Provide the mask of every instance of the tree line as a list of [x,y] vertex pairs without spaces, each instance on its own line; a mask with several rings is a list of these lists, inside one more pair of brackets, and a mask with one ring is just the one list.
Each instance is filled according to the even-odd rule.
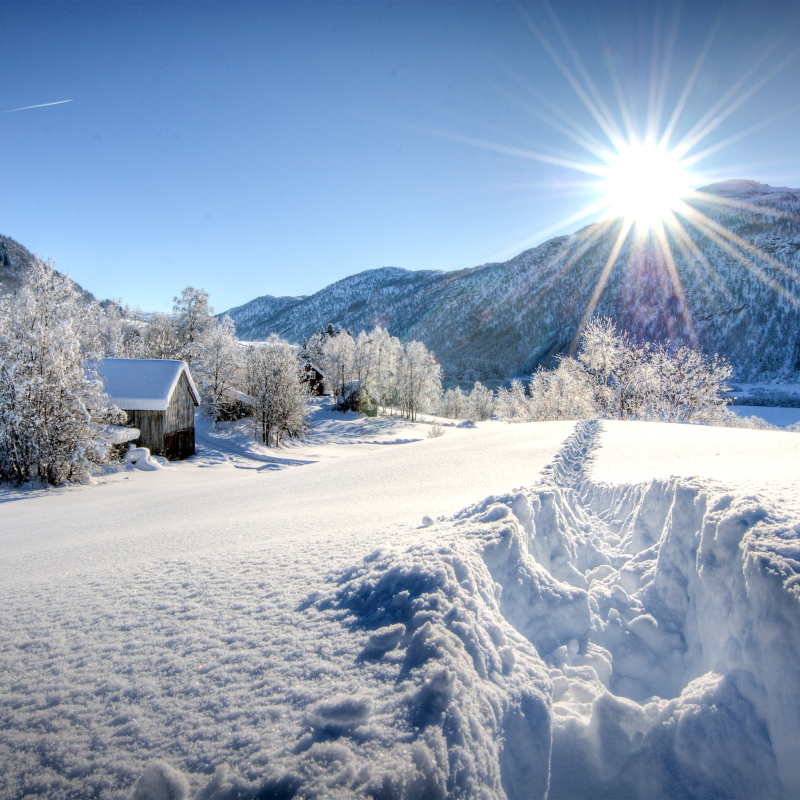
[[110,404],[95,366],[102,357],[186,360],[201,394],[201,411],[214,422],[247,416],[254,420],[254,437],[269,446],[280,446],[285,436],[301,436],[309,431],[310,397],[303,366],[307,358],[320,365],[340,409],[360,409],[367,392],[374,392],[379,404],[410,419],[434,406],[441,394],[441,368],[421,342],[401,343],[381,328],[355,336],[329,327],[298,348],[274,335],[262,343],[240,343],[230,317],[215,318],[207,292],[190,286],[174,297],[173,313],[145,315],[116,301],[88,302],[65,277],[37,257],[21,289],[0,299],[0,478],[18,482],[39,479],[55,484],[88,479],[93,465],[114,458],[114,427],[126,424],[125,413]]
[[657,343],[637,343],[626,332],[620,332],[613,321],[607,318],[593,318],[585,326],[576,357],[563,357],[554,370],[540,369],[531,376],[527,390],[521,380],[514,380],[509,387],[499,389],[495,402],[495,416],[519,421],[560,420],[596,417],[674,422],[698,422],[714,424],[737,424],[726,408],[725,392],[732,370],[728,362],[716,355],[708,356],[688,346],[672,347],[668,341]]
[[415,421],[418,414],[435,409],[441,396],[442,370],[434,355],[419,341],[402,342],[383,328],[377,326],[369,333],[362,331],[358,334],[329,325],[304,342],[303,351],[305,358],[317,365],[326,377],[328,389],[335,399],[338,409],[361,411],[371,396],[375,403],[390,413]]

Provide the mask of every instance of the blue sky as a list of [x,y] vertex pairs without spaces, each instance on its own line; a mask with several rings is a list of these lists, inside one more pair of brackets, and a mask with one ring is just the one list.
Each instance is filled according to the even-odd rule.
[[580,63],[618,123],[623,124],[613,87],[616,79],[635,125],[642,129],[663,89],[662,129],[707,44],[707,52],[676,125],[675,142],[732,88],[720,111],[752,93],[708,134],[693,153],[750,131],[698,163],[693,186],[729,178],[749,178],[776,185],[800,186],[800,59],[794,58],[800,3],[600,3],[318,2],[254,3],[0,2],[0,111],[69,99],[69,103],[0,114],[0,231],[48,259],[100,298],[117,297],[144,310],[170,310],[173,296],[188,284],[205,287],[218,312],[263,294],[308,294],[355,272],[384,266],[452,270],[505,259],[558,233],[571,232],[599,216],[565,222],[601,196],[592,176],[529,155],[598,164],[597,156],[579,147],[552,123],[562,115],[607,142],[601,128],[556,63],[578,76]]

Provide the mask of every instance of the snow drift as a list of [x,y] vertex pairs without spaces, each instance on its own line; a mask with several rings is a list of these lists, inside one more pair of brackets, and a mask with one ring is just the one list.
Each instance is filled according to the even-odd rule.
[[614,487],[591,484],[583,471],[600,427],[597,422],[581,423],[542,485],[501,498],[492,497],[433,528],[440,544],[377,552],[339,578],[337,589],[314,603],[366,637],[359,659],[381,670],[394,689],[388,698],[350,699],[323,711],[306,733],[309,752],[317,742],[369,740],[367,716],[390,714],[414,756],[402,771],[370,772],[370,778],[339,787],[376,796],[506,796],[510,798],[641,797],[795,797],[800,791],[800,764],[795,756],[800,719],[800,552],[797,523],[756,497],[736,496],[693,479]]

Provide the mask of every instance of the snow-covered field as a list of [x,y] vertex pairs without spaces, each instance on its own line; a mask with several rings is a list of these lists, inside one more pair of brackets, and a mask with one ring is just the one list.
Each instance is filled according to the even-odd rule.
[[198,456],[157,471],[124,470],[98,477],[93,485],[52,490],[0,490],[0,796],[135,798],[444,797],[795,797],[800,795],[800,577],[800,460],[797,434],[648,423],[560,422],[446,428],[444,437],[427,439],[428,425],[334,414],[320,407],[310,440],[270,452],[247,440],[246,422],[198,432]]

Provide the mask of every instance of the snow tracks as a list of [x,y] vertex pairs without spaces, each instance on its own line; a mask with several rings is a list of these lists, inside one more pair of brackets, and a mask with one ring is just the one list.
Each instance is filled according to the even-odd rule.
[[[798,526],[758,498],[734,496],[695,480],[671,480],[624,486],[593,485],[586,470],[602,431],[600,421],[580,422],[539,485],[501,497],[491,497],[428,529],[424,544],[380,550],[339,578],[334,590],[312,602],[318,612],[333,615],[364,643],[358,659],[364,678],[362,696],[333,699],[318,711],[304,744],[306,755],[335,741],[346,748],[353,778],[346,781],[323,769],[306,786],[312,794],[341,791],[384,797],[632,798],[791,797],[800,794],[800,769],[794,756],[800,724],[800,590]],[[380,738],[378,719],[392,732]]]

